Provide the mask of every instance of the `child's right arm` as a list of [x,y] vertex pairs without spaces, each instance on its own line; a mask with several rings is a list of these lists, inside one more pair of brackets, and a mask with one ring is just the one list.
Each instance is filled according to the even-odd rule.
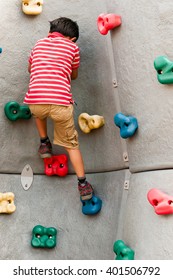
[[31,64],[29,62],[28,67],[28,72],[31,73]]

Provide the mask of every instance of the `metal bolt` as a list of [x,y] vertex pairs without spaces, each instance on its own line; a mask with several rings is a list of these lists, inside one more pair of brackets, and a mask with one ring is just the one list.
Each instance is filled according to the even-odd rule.
[[123,154],[123,158],[125,162],[128,162],[129,161],[127,152],[124,152]]
[[129,181],[127,179],[124,183],[124,189],[127,190],[129,189]]
[[117,86],[117,82],[114,78],[113,82],[113,86],[115,89],[118,85]]

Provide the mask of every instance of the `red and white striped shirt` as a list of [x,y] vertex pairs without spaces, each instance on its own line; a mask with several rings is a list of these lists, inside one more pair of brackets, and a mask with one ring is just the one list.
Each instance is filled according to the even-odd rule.
[[73,42],[65,37],[61,34],[57,32],[52,32],[54,33],[49,33],[48,37],[45,38],[38,41],[31,52],[29,60],[31,67],[30,79],[29,88],[24,99],[24,103],[29,104],[48,104],[63,105],[68,106],[73,102],[71,90],[71,74],[73,69],[77,69],[79,67],[80,59],[79,49],[77,45]]

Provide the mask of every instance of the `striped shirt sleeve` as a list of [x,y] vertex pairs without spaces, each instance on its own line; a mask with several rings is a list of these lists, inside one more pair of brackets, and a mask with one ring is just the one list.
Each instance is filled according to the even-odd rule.
[[33,54],[33,50],[32,50],[29,57],[28,61],[31,65],[32,64]]

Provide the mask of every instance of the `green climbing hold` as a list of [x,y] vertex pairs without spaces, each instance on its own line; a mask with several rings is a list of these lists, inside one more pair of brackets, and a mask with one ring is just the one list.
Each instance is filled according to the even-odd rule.
[[158,56],[155,60],[154,62],[154,66],[157,72],[157,78],[160,83],[165,84],[172,84],[173,82],[173,62],[170,61],[167,57],[163,56]]
[[31,117],[31,113],[29,107],[26,105],[20,105],[15,101],[11,101],[7,103],[6,104],[4,108],[4,111],[7,118],[12,121],[15,121],[19,119],[30,119]]
[[56,246],[56,242],[57,230],[56,228],[52,227],[47,228],[42,226],[43,225],[38,225],[34,227],[32,231],[32,236],[31,245],[36,248],[54,248]]
[[115,261],[116,260],[134,260],[134,251],[129,247],[121,240],[117,240],[114,244],[113,246],[113,250],[116,255]]

